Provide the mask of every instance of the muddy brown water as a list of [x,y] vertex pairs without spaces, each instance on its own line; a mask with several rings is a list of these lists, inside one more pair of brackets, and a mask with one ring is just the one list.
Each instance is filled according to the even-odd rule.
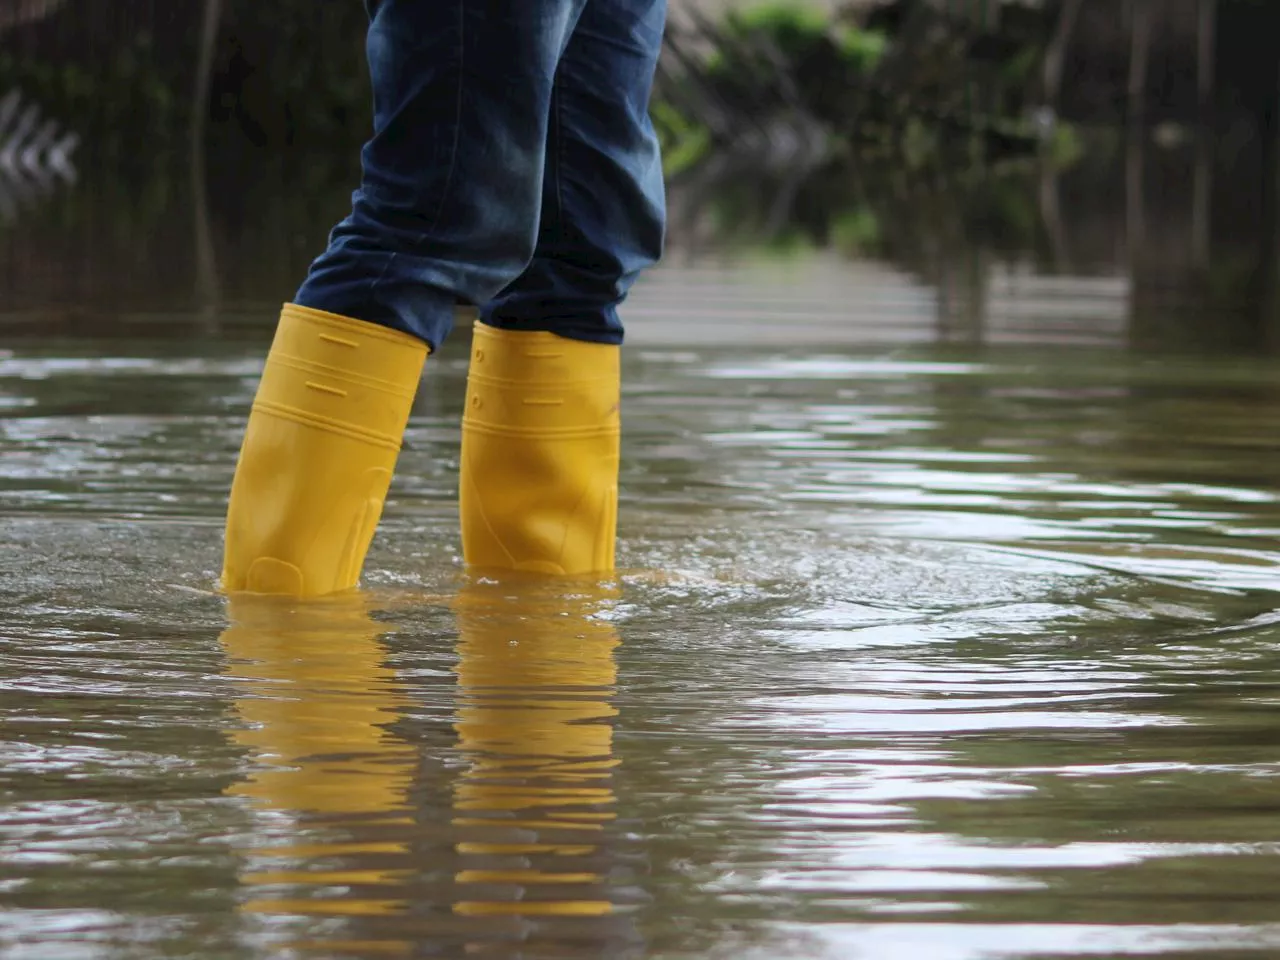
[[476,584],[462,576],[454,498],[467,330],[429,363],[390,503],[359,595],[312,604],[226,602],[214,594],[225,496],[270,329],[271,304],[245,301],[204,312],[124,314],[110,335],[44,333],[27,312],[0,348],[0,947],[5,958],[463,957],[807,958],[1280,957],[1280,613],[1280,364],[1260,350],[1162,351],[1133,345],[1130,282],[1107,269],[1065,279],[1016,266],[996,269],[979,334],[948,324],[942,287],[889,264],[814,254],[798,258],[674,258],[639,287],[629,310],[619,578],[603,584]]

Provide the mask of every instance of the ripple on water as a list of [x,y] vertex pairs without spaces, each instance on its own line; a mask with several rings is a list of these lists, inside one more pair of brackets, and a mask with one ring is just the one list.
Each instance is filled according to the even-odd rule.
[[0,352],[0,720],[0,951],[15,957],[353,955],[961,958],[1275,953],[1280,947],[1275,816],[1280,807],[1280,764],[1275,761],[1277,453],[1270,369],[1066,361],[1062,354],[960,359],[935,353],[652,346],[630,358],[621,585],[564,592],[462,582],[453,503],[461,365],[443,354],[416,410],[366,592],[341,603],[229,609],[214,595],[221,517],[243,415],[262,361],[257,347],[196,343],[117,356],[61,356],[37,349]]

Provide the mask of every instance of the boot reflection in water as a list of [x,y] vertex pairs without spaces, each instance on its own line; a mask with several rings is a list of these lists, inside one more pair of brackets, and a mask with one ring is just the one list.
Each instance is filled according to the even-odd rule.
[[270,812],[253,847],[242,852],[262,868],[244,874],[243,883],[257,893],[244,907],[251,912],[300,916],[385,915],[406,908],[404,885],[410,873],[407,845],[394,839],[405,835],[412,817],[407,796],[417,761],[413,749],[385,728],[406,705],[390,670],[382,664],[385,653],[379,639],[385,628],[369,616],[364,595],[352,593],[330,600],[296,604],[269,597],[236,597],[229,602],[232,625],[222,636],[231,672],[244,692],[235,702],[244,725],[233,733],[235,741],[249,750],[259,765],[247,780],[228,789],[228,795],[250,798]]
[[[602,917],[615,911],[611,897],[615,810],[612,739],[618,636],[605,619],[611,592],[599,586],[545,580],[540,584],[477,584],[464,589],[455,603],[460,635],[457,670],[459,686],[458,746],[470,763],[454,789],[454,823],[464,839],[456,847],[461,863],[455,912],[463,915],[562,918]],[[613,939],[625,930],[595,930]]]

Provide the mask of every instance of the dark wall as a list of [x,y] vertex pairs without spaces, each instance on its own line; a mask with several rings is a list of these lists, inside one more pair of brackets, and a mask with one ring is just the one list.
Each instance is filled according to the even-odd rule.
[[1255,115],[1270,115],[1274,110],[1280,76],[1280,3],[1270,0],[1223,0],[1220,6],[1218,81],[1226,104]]
[[363,49],[368,18],[359,0],[274,0],[228,0],[228,10],[220,33],[210,110],[215,123],[229,125],[232,132],[259,146],[277,146],[301,142],[347,149],[363,140],[370,125],[370,97]]
[[[202,0],[179,4],[166,0],[68,0],[60,11],[45,19],[9,30],[0,37],[0,90],[18,86],[47,109],[101,139],[153,143],[184,135],[194,104],[204,8]],[[201,106],[214,122],[213,136],[237,137],[262,146],[363,137],[368,125],[369,101],[363,49],[366,15],[360,0],[224,0],[222,21],[217,35],[210,102]]]

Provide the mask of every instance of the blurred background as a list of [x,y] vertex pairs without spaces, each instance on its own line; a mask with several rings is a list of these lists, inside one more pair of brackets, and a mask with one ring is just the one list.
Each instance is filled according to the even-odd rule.
[[[803,322],[823,332],[857,330],[860,339],[1132,344],[1144,350],[1274,351],[1280,343],[1280,75],[1280,5],[1258,0],[672,0],[671,23],[652,112],[667,148],[672,217],[667,271],[636,293],[637,316],[664,314],[657,291],[692,269],[709,270],[748,300],[761,259],[787,267],[785,293],[804,303]],[[7,333],[92,332],[270,323],[348,206],[370,117],[362,46],[363,4],[246,0],[0,0],[0,310]]]

